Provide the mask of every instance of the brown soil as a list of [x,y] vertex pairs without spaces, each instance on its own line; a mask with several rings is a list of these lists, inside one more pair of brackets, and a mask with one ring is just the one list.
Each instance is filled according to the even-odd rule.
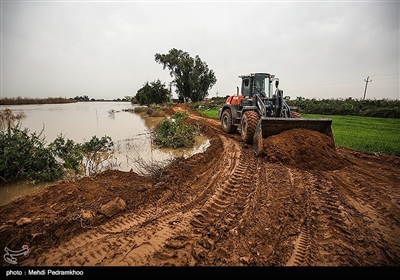
[[[400,158],[381,154],[363,153],[341,147],[336,147],[330,138],[313,131],[293,129],[264,140],[264,155],[256,158],[251,146],[243,143],[239,135],[223,134],[218,120],[206,118],[195,112],[190,112],[191,119],[203,126],[211,145],[204,153],[178,160],[168,167],[161,178],[142,177],[132,172],[108,171],[76,181],[63,181],[52,184],[36,194],[26,196],[0,207],[0,248],[19,250],[24,245],[29,245],[29,254],[18,257],[18,266],[243,266],[354,266],[399,266],[400,259]],[[118,197],[115,214],[105,211],[105,205]],[[171,108],[175,110],[189,110],[182,105]],[[2,259],[1,266],[12,266]]]

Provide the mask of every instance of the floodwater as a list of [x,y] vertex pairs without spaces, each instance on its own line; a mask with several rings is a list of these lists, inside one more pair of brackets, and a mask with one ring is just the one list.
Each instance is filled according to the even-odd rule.
[[[11,109],[14,114],[22,112],[27,116],[20,121],[21,128],[28,128],[30,133],[36,132],[45,138],[47,144],[53,141],[60,135],[67,139],[80,143],[88,141],[94,136],[98,138],[105,136],[110,136],[114,144],[114,149],[112,157],[104,163],[103,169],[116,169],[124,171],[132,170],[140,174],[147,174],[145,166],[149,164],[157,164],[164,165],[174,158],[181,156],[186,157],[202,152],[209,146],[209,140],[201,136],[196,137],[196,145],[190,149],[157,149],[151,144],[150,135],[151,130],[164,118],[143,117],[131,111],[135,107],[129,102],[79,102],[77,103],[57,104],[23,105],[0,106],[0,110],[7,108]],[[47,184],[33,184],[29,182],[20,182],[0,187],[0,206],[17,197],[36,191]]]

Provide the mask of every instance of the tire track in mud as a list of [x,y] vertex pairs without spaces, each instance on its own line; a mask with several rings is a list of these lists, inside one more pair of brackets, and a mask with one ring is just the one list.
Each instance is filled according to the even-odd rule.
[[310,197],[311,191],[306,179],[303,177],[303,173],[297,172],[295,170],[287,168],[287,172],[290,180],[290,184],[294,187],[297,185],[300,187],[305,189],[306,200],[304,206],[304,219],[302,225],[301,223],[300,232],[293,244],[294,245],[293,252],[290,257],[285,266],[309,266],[312,258],[313,252],[312,253],[313,240],[311,236],[310,230],[310,222],[311,212]]
[[226,213],[225,211],[229,205],[235,204],[238,207],[235,209],[244,209],[247,204],[247,198],[252,191],[254,187],[252,182],[254,178],[252,171],[255,168],[254,161],[248,161],[241,153],[238,165],[232,169],[227,180],[217,182],[217,187],[215,192],[203,206],[200,211],[196,213],[194,218],[191,222],[192,225],[197,228],[205,228],[219,217],[221,213],[225,212],[224,215],[231,216],[235,216],[237,213],[230,212]]
[[308,265],[307,261],[310,255],[310,245],[311,241],[310,230],[308,226],[304,225],[301,229],[300,233],[294,244],[294,247],[293,252],[289,260],[286,264],[286,266],[297,266]]
[[304,219],[297,237],[294,243],[293,252],[285,266],[311,266],[318,265],[319,258],[331,261],[333,265],[341,265],[340,260],[340,255],[349,253],[352,249],[350,239],[352,235],[351,231],[349,219],[344,210],[345,206],[341,200],[339,191],[331,182],[324,179],[318,172],[290,169],[289,172],[293,182],[303,186],[308,197],[307,201],[304,205]]
[[[352,166],[351,169],[342,170],[339,177],[335,172],[324,177],[342,194],[342,205],[347,218],[347,225],[352,235],[347,234],[346,237],[350,236],[364,246],[349,246],[354,257],[354,263],[357,265],[397,265],[400,261],[400,242],[399,240],[400,232],[396,226],[400,222],[398,217],[399,209],[399,203],[392,197],[398,197],[399,188],[394,187],[399,184],[388,179],[382,180],[382,174],[375,175],[366,173],[360,166]],[[375,257],[367,258],[363,263],[359,263],[356,259],[362,259],[362,255],[369,255]],[[375,198],[380,196],[380,201]],[[386,260],[384,263],[380,260]]]
[[341,256],[346,255],[351,259],[355,259],[353,265],[360,265],[353,256],[355,255],[355,248],[351,245],[354,238],[354,233],[352,229],[352,223],[347,213],[350,209],[342,197],[340,188],[332,182],[334,181],[327,179],[329,172],[308,171],[303,173],[305,180],[309,186],[310,204],[310,231],[311,248],[310,253],[314,256],[302,265],[319,265],[319,262],[324,263],[328,263],[333,266],[345,265]]
[[232,212],[228,206],[234,204],[236,205],[235,209],[244,209],[247,204],[247,199],[254,187],[253,184],[254,175],[252,171],[255,169],[254,161],[250,160],[243,152],[236,152],[236,154],[230,156],[234,158],[239,157],[238,163],[234,166],[228,166],[228,176],[216,182],[216,188],[214,193],[203,205],[200,210],[195,215],[191,223],[196,228],[204,228],[217,219],[218,219],[221,213],[228,216],[233,216],[237,214]]
[[[216,265],[221,260],[226,265],[228,255],[227,248],[224,244],[220,244],[220,236],[224,234],[228,231],[237,231],[238,223],[243,225],[243,217],[248,209],[249,205],[249,201],[254,193],[257,184],[255,181],[256,162],[253,153],[239,146],[237,140],[229,140],[229,142],[233,141],[229,146],[228,154],[230,159],[237,158],[236,164],[225,167],[226,171],[224,176],[222,176],[215,182],[213,194],[209,195],[199,208],[194,211],[190,223],[193,228],[188,234],[191,239],[183,246],[176,247],[170,246],[168,242],[163,248],[161,256],[156,262],[160,265],[165,265],[176,264],[173,259],[179,255],[189,255],[188,260],[184,265],[190,263],[197,266],[208,265]],[[232,152],[232,143],[235,143],[235,147]],[[175,242],[175,238],[171,238],[170,242]],[[188,238],[185,234],[182,238]]]
[[[395,198],[399,196],[398,180],[392,176],[385,177],[385,173],[391,174],[396,172],[390,170],[390,166],[385,167],[381,174],[375,175],[362,165],[358,164],[348,166],[338,170],[323,171],[313,170],[303,170],[287,167],[287,174],[294,189],[300,189],[306,198],[303,203],[298,204],[304,209],[298,212],[302,217],[298,232],[294,241],[291,254],[284,266],[317,266],[321,264],[334,266],[349,265],[397,265],[400,260],[400,247],[398,225],[399,202]],[[287,183],[282,180],[279,185],[282,190],[286,187]],[[285,178],[286,174],[278,172],[274,176]],[[373,163],[367,163],[373,165],[380,165]],[[366,217],[375,217],[370,219]]]
[[[302,170],[287,167],[292,186],[304,189],[303,193],[307,197],[306,202],[302,204],[303,210],[302,222],[297,237],[294,241],[292,253],[285,265],[290,266],[311,266],[326,263],[334,266],[343,265],[369,265],[397,265],[400,260],[400,243],[398,238],[400,232],[392,230],[397,228],[398,223],[399,203],[396,199],[399,195],[397,188],[400,176],[392,177],[396,172],[391,165],[382,167],[381,162],[364,162],[368,167],[358,163],[357,158],[349,161],[353,165],[343,169],[323,172],[316,170]],[[361,264],[359,260],[365,259],[365,255],[378,256],[378,260],[372,257]],[[365,216],[377,218],[370,221],[365,221]],[[385,200],[378,200],[374,198],[383,198],[387,196]],[[240,180],[246,181],[248,180],[239,176]],[[371,172],[378,169],[379,173]],[[257,185],[256,189],[263,188]],[[272,170],[267,172],[276,173]],[[277,172],[276,176],[282,173]],[[388,260],[383,263],[381,260]]]
[[340,256],[344,254],[352,254],[353,249],[350,240],[353,235],[351,231],[351,223],[348,216],[345,211],[346,207],[341,198],[339,190],[333,185],[331,181],[325,179],[326,174],[322,175],[318,172],[289,168],[288,173],[292,183],[298,187],[302,187],[307,198],[304,208],[303,221],[300,227],[299,233],[293,244],[293,250],[291,256],[284,266],[316,266],[322,258],[325,264],[327,262],[334,266],[338,265],[342,265]]
[[[241,150],[237,142],[220,135],[224,148],[220,159],[216,161],[213,171],[207,170],[198,176],[191,184],[199,184],[202,189],[194,198],[188,199],[186,203],[171,203],[163,205],[152,206],[139,213],[130,212],[117,217],[96,228],[89,229],[88,231],[77,236],[55,249],[40,255],[34,260],[28,260],[21,265],[71,266],[132,266],[149,265],[149,259],[161,249],[166,246],[172,248],[178,248],[182,246],[173,245],[173,240],[185,240],[185,233],[191,226],[193,219],[194,212],[198,211],[208,213],[221,211],[219,205],[224,204],[218,199],[230,192],[229,187],[222,182],[228,182],[232,172],[242,169],[239,158]],[[238,192],[240,197],[245,196],[245,193]],[[240,171],[236,171],[237,176],[242,176]],[[220,190],[221,186],[227,186]]]

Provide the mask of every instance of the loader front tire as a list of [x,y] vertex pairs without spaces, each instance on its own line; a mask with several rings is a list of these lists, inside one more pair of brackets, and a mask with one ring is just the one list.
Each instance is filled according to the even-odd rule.
[[222,129],[225,133],[232,134],[236,132],[238,127],[232,124],[232,119],[231,110],[229,109],[227,109],[223,111],[221,118],[221,123]]
[[259,119],[258,114],[254,111],[246,111],[243,116],[241,120],[241,136],[244,142],[248,144],[252,144],[254,135],[257,125]]

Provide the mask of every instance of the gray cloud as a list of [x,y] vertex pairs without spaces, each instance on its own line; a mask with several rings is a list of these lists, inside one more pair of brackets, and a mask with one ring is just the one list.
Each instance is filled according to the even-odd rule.
[[120,98],[134,95],[145,82],[159,79],[168,84],[172,79],[167,71],[154,61],[154,53],[166,53],[172,48],[184,50],[192,56],[198,55],[215,72],[218,82],[210,91],[210,96],[223,96],[235,93],[239,75],[251,72],[269,72],[280,77],[282,90],[293,98],[300,96],[311,98],[362,98],[366,76],[373,80],[368,88],[367,98],[382,98],[399,99],[399,2],[387,1],[364,2],[113,2],[1,2],[2,43],[1,58],[1,97],[49,97],[85,95],[95,98]]

